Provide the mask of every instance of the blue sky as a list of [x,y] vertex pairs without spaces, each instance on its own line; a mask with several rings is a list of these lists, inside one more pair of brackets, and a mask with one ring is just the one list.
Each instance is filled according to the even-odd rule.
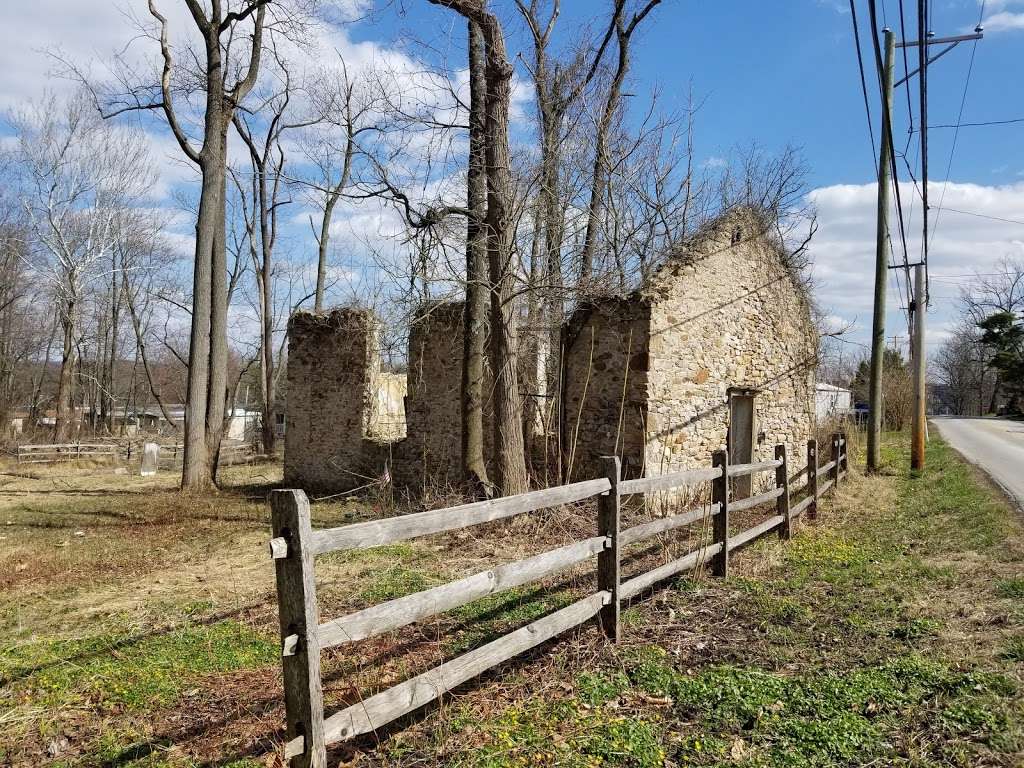
[[[821,228],[813,244],[818,302],[839,323],[853,323],[851,355],[867,340],[874,236],[874,167],[854,49],[848,1],[834,0],[717,1],[664,0],[635,38],[631,91],[641,107],[652,90],[659,90],[666,109],[685,106],[690,86],[702,107],[694,122],[697,162],[713,164],[754,141],[770,152],[790,144],[802,148]],[[0,107],[11,108],[45,87],[58,90],[67,84],[46,79],[54,64],[42,51],[57,46],[76,61],[102,61],[131,37],[122,10],[146,13],[143,0],[39,0],[31,4],[6,4],[0,15]],[[1010,125],[962,128],[947,181],[946,169],[954,131],[936,128],[929,136],[933,207],[945,192],[944,206],[1003,218],[1024,221],[1024,122]],[[932,248],[931,346],[940,341],[955,319],[956,295],[972,270],[994,271],[1001,256],[1024,258],[1024,226],[943,211]],[[977,46],[963,117],[964,122],[1024,118],[1024,82],[1020,64],[1024,50],[1024,0],[989,0],[985,8],[986,36]],[[424,57],[423,48],[408,42],[412,35],[447,52],[453,62],[462,63],[463,26],[450,11],[428,5],[425,0],[402,0],[381,5],[371,20],[332,32],[326,41],[349,57]],[[955,123],[959,112],[973,43],[965,43],[930,68],[930,124]],[[967,32],[977,23],[981,7],[975,0],[934,0],[932,14],[934,30],[939,36]],[[191,183],[191,172],[173,159],[177,154],[165,131],[153,129],[154,150],[164,168],[166,188]],[[873,118],[878,133],[878,100],[866,0],[856,0]],[[572,35],[608,4],[598,0],[565,0],[559,28]],[[510,0],[491,0],[505,21],[512,53],[529,47]],[[904,205],[912,217],[909,227],[911,253],[919,248],[920,206],[901,163]],[[907,137],[907,99],[901,88],[896,97],[895,143],[902,149]],[[879,24],[885,19],[898,30],[897,0],[879,0]],[[895,289],[891,291],[891,332],[906,333]],[[159,8],[184,24],[182,0],[157,0]],[[304,229],[295,231],[292,246],[303,252],[312,248]],[[916,36],[915,3],[905,0],[909,35]],[[912,106],[917,124],[917,89],[913,89]],[[187,221],[179,234],[188,238]]]

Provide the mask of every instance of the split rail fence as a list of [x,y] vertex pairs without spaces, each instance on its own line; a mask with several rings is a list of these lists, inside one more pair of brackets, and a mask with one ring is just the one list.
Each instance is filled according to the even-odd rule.
[[[120,463],[131,464],[133,460],[139,461],[145,440],[132,442],[40,444],[23,443],[17,446],[15,457],[18,464],[53,464],[85,460],[104,460],[115,466]],[[258,456],[250,443],[225,443],[221,446],[220,463],[223,467],[252,461]],[[171,469],[182,466],[184,458],[184,444],[160,444],[159,460],[162,467]]]
[[[820,465],[817,442],[807,442],[807,467],[790,477],[785,445],[777,445],[773,461],[729,465],[726,451],[714,452],[711,467],[639,479],[621,480],[619,459],[604,458],[605,477],[502,498],[327,529],[312,529],[309,502],[302,490],[274,490],[270,496],[273,535],[269,550],[275,562],[287,726],[285,756],[293,768],[325,768],[327,745],[368,733],[441,697],[446,692],[492,668],[596,616],[605,635],[614,643],[620,636],[620,606],[656,584],[709,562],[713,575],[727,577],[731,553],[772,532],[787,540],[799,516],[816,517],[819,498],[836,487],[848,471],[846,437],[838,432],[831,438],[831,460]],[[329,552],[369,548],[504,519],[550,507],[582,501],[597,496],[597,536],[564,546],[321,623],[316,595],[314,559]],[[596,557],[596,592],[471,651],[326,717],[324,711],[320,663],[321,650],[372,637],[462,606],[486,596],[543,579]],[[713,520],[712,539],[684,556],[624,581],[620,577],[620,554],[626,546],[706,520]],[[624,496],[693,488],[711,482],[711,503],[621,530],[620,507]],[[730,499],[729,479],[774,471],[772,489],[748,498]],[[773,503],[775,515],[741,532],[730,532],[730,514]],[[806,483],[795,491],[790,484],[806,476]]]
[[117,444],[102,443],[94,444],[70,443],[66,444],[22,444],[17,447],[17,464],[44,463],[56,463],[69,461],[105,459],[114,464],[118,463],[119,451]]

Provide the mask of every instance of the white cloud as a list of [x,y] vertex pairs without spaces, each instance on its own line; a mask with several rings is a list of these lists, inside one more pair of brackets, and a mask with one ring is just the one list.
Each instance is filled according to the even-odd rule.
[[986,17],[982,23],[985,32],[992,33],[1024,29],[1024,13],[1018,13],[1007,11],[1001,11]]
[[[999,187],[949,181],[943,198],[943,181],[930,182],[931,222],[938,220],[938,228],[930,244],[929,269],[932,304],[929,310],[929,341],[936,342],[956,322],[959,291],[974,271],[991,271],[1003,256],[1024,257],[1024,226],[954,212],[950,208],[1005,219],[1021,219],[1020,211],[1024,209],[1024,182]],[[818,210],[819,229],[811,245],[818,301],[825,313],[855,323],[849,338],[861,343],[868,343],[871,329],[876,222],[876,184],[827,186],[809,193]],[[920,202],[911,182],[900,185],[905,214],[915,202],[907,233],[910,262],[916,261],[920,246]],[[895,289],[896,274],[890,269],[888,297],[887,336],[907,334],[906,321],[900,306],[906,301]],[[892,240],[901,262],[902,254],[894,209],[891,214]],[[943,210],[937,210],[941,198]]]

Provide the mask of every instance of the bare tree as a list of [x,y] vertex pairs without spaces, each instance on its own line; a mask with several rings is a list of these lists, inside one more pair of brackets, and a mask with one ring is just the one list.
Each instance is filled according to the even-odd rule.
[[622,87],[630,67],[630,43],[633,35],[639,25],[662,0],[648,0],[631,14],[627,12],[627,0],[614,0],[613,20],[618,49],[618,60],[605,99],[603,108],[596,125],[594,140],[594,160],[590,186],[587,222],[581,254],[579,280],[585,286],[590,280],[607,191],[607,177],[609,170],[609,136],[616,114],[621,107]]
[[448,7],[479,26],[484,44],[484,79],[486,88],[484,137],[487,198],[485,221],[490,289],[490,341],[491,363],[495,378],[495,439],[497,482],[502,492],[510,495],[525,491],[528,485],[522,425],[522,406],[519,389],[515,296],[515,274],[513,266],[513,203],[511,165],[508,136],[508,125],[513,69],[508,59],[502,27],[496,16],[487,10],[483,0],[429,0],[432,4]]
[[247,241],[257,288],[257,305],[260,328],[259,361],[261,401],[261,436],[264,453],[271,455],[275,452],[275,414],[277,371],[275,358],[276,304],[274,294],[274,251],[279,232],[278,218],[281,207],[291,202],[290,198],[283,197],[286,159],[282,141],[286,133],[318,121],[318,117],[290,118],[289,112],[293,94],[288,64],[274,52],[276,82],[270,86],[271,92],[261,98],[261,108],[252,112],[234,112],[233,122],[249,153],[249,183],[240,177],[241,173],[232,172],[240,195],[247,224]]
[[[969,284],[962,289],[960,298],[962,315],[974,326],[992,314],[1002,312],[1020,314],[1024,313],[1024,261],[1007,256],[998,260],[991,271],[985,273],[977,272]],[[998,371],[993,370],[994,379],[987,408],[988,412],[996,412],[1003,385]],[[987,367],[992,356],[990,350],[985,349],[979,333],[976,337],[979,356],[983,358]]]
[[80,94],[63,103],[51,98],[30,108],[15,119],[19,134],[19,154],[25,178],[24,204],[39,251],[34,270],[50,285],[62,331],[61,364],[57,385],[55,439],[67,440],[75,420],[73,388],[77,360],[77,344],[85,299],[83,293],[109,266],[119,216],[151,185],[153,174],[142,133],[105,124],[96,114],[90,102]]
[[466,243],[466,290],[463,325],[464,343],[461,387],[462,421],[461,437],[463,470],[468,484],[480,495],[491,495],[484,450],[484,427],[483,416],[485,360],[487,332],[487,233],[483,225],[487,207],[486,124],[486,103],[487,95],[485,45],[480,26],[471,18],[467,22],[468,34],[468,60],[470,84],[469,131],[469,152],[467,178],[467,205],[468,209]]
[[309,190],[309,197],[320,213],[319,225],[310,216],[310,223],[318,249],[314,311],[323,312],[327,280],[327,268],[330,251],[331,228],[336,207],[353,183],[353,177],[360,154],[365,151],[360,145],[367,135],[380,131],[382,100],[374,91],[366,74],[351,74],[345,60],[339,57],[340,75],[331,69],[314,74],[307,88],[313,111],[317,118],[298,139],[304,159],[315,169],[314,174],[293,179]]
[[[181,488],[200,491],[214,483],[223,427],[228,389],[228,343],[227,334],[228,274],[226,252],[226,193],[227,135],[235,111],[257,83],[268,21],[278,25],[296,24],[295,17],[282,7],[281,0],[212,0],[208,9],[198,0],[185,0],[202,46],[177,52],[170,42],[169,21],[157,8],[156,0],[148,0],[148,10],[157,31],[145,30],[145,36],[158,44],[162,63],[158,86],[141,80],[131,67],[124,67],[120,77],[121,91],[105,100],[104,115],[108,117],[128,111],[160,110],[183,154],[198,167],[201,177],[194,257],[184,459]],[[203,101],[199,140],[190,136],[187,120],[189,98],[198,93]],[[280,18],[267,15],[271,5],[281,10]]]
[[987,389],[994,386],[994,381],[987,374],[988,361],[980,338],[981,334],[977,326],[969,322],[964,322],[941,344],[930,361],[932,380],[937,384],[936,399],[953,413],[959,415],[983,415],[987,401]]

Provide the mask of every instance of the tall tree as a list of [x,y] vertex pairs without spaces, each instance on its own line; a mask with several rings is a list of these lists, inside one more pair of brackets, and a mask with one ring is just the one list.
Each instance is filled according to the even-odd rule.
[[[546,394],[555,390],[560,366],[560,331],[564,311],[565,291],[562,261],[562,250],[565,233],[565,213],[568,203],[563,177],[563,148],[567,139],[567,117],[597,74],[615,28],[615,13],[611,15],[607,29],[592,55],[587,44],[580,44],[574,55],[563,61],[551,52],[551,43],[561,8],[560,0],[529,0],[516,0],[516,5],[528,28],[533,46],[532,59],[528,67],[533,83],[537,108],[540,161],[536,197],[534,201],[536,222],[530,268],[531,282],[528,328],[533,335],[531,352],[539,359],[529,367],[537,371],[534,386]],[[527,436],[539,420],[539,414],[531,413],[527,415]]]
[[[201,178],[194,255],[184,458],[181,485],[184,490],[202,490],[213,485],[223,430],[227,393],[228,342],[227,335],[228,277],[226,250],[226,200],[227,136],[235,111],[258,80],[268,8],[281,0],[210,0],[208,9],[201,0],[184,0],[201,43],[198,50],[190,49],[179,57],[170,43],[168,18],[157,9],[156,0],[148,0],[148,8],[158,31],[151,37],[158,42],[162,64],[158,87],[135,83],[132,69],[121,79],[126,91],[110,101],[105,116],[136,110],[160,110],[183,154],[198,167]],[[201,139],[192,139],[186,127],[187,98],[198,90],[202,98]],[[184,74],[179,73],[180,58],[186,61]]]
[[469,127],[469,153],[467,179],[466,290],[463,327],[464,341],[461,391],[462,403],[462,454],[463,468],[467,482],[481,496],[491,495],[484,450],[484,424],[483,415],[485,360],[487,332],[487,233],[483,225],[487,206],[486,149],[485,144],[487,86],[485,76],[485,45],[479,25],[471,19],[467,21],[470,88]]
[[522,425],[522,405],[519,386],[513,247],[514,230],[511,161],[508,136],[513,67],[508,59],[502,27],[497,17],[486,9],[484,0],[428,0],[434,4],[449,8],[479,26],[484,43],[484,82],[486,87],[484,140],[487,189],[485,220],[490,296],[490,357],[495,379],[495,442],[497,482],[502,493],[509,495],[525,491],[528,486]]

